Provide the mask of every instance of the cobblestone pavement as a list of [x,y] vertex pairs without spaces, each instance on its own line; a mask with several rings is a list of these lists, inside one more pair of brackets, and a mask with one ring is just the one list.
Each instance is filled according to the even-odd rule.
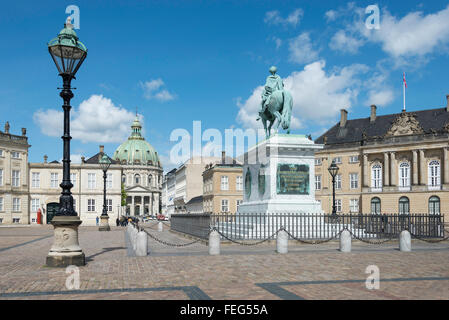
[[[354,242],[352,254],[343,254],[337,251],[338,242],[312,246],[290,243],[288,255],[276,255],[274,242],[254,247],[223,245],[221,256],[209,256],[207,247],[200,243],[184,248],[168,247],[149,239],[150,256],[144,257],[130,257],[125,243],[124,228],[114,226],[110,232],[99,232],[97,227],[80,227],[79,240],[89,264],[80,268],[80,288],[76,291],[69,291],[65,285],[68,275],[63,269],[45,267],[45,260],[53,240],[53,229],[49,226],[32,227],[0,228],[0,299],[242,299],[247,300],[276,299],[449,299],[449,242],[438,244],[429,244],[421,242],[413,242],[413,253],[402,253],[397,250],[398,245],[394,243],[378,246],[371,246]],[[380,272],[380,290],[368,290],[364,284],[368,275],[364,272],[369,265],[378,265]],[[166,226],[161,234],[154,226],[148,225],[148,232],[168,242],[183,244],[192,241],[168,231]]]

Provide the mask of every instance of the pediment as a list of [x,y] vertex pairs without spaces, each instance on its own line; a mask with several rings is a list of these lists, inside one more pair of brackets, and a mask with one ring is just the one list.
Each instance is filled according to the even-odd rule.
[[149,192],[150,190],[150,189],[140,186],[132,186],[134,187],[125,188],[125,191],[128,192]]
[[398,116],[385,136],[387,137],[400,136],[423,134],[424,132],[421,126],[417,120],[415,115],[408,113],[403,113]]

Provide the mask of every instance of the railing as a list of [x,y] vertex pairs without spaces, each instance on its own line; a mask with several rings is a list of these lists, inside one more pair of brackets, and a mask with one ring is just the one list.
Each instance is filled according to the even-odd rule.
[[290,234],[296,238],[307,240],[329,239],[336,236],[340,231],[346,228],[351,231],[354,237],[364,239],[396,239],[403,230],[409,230],[414,236],[431,239],[444,237],[444,215],[414,214],[410,215],[392,214],[372,215],[352,214],[339,215],[335,217],[321,214],[296,214],[287,213],[283,214],[253,214],[237,215],[221,214],[217,215],[201,214],[180,214],[171,216],[171,228],[176,231],[204,239],[212,226],[229,238],[237,240],[258,240],[265,239],[273,235],[283,226]]

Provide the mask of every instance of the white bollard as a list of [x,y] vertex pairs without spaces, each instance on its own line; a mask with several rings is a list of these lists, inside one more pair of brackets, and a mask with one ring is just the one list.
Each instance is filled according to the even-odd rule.
[[219,231],[214,230],[210,233],[209,238],[209,255],[220,255],[220,236],[218,232]]
[[345,230],[341,233],[340,238],[340,251],[344,253],[350,253],[352,248],[352,238],[351,233],[347,230]]
[[163,226],[162,222],[159,222],[158,225],[158,232],[162,232],[163,230]]
[[137,233],[136,240],[136,251],[135,249],[136,256],[140,256],[139,257],[143,256],[147,256],[148,242],[148,237],[146,233],[142,231],[141,231]]
[[404,230],[404,231],[401,232],[400,237],[400,251],[403,252],[410,252],[412,251],[411,244],[411,235],[409,231]]
[[137,247],[137,238],[138,230],[135,228],[133,228],[131,232],[131,241],[133,248],[134,251],[136,251]]
[[286,231],[284,230],[282,230],[278,232],[276,241],[277,253],[282,254],[287,254],[288,252],[288,235]]

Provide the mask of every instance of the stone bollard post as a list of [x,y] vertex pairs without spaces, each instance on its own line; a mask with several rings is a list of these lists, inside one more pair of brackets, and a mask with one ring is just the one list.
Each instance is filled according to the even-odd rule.
[[220,255],[220,236],[218,232],[219,231],[214,230],[210,233],[209,238],[209,255]]
[[411,252],[412,248],[411,247],[411,235],[409,231],[408,231],[405,230],[401,232],[400,237],[400,251],[403,252]]
[[282,254],[287,254],[288,252],[288,236],[287,232],[283,229],[278,232],[276,241],[277,253]]
[[163,230],[163,226],[162,222],[159,222],[158,225],[158,232],[162,232]]
[[347,230],[345,230],[341,233],[340,238],[340,251],[344,253],[350,253],[352,248],[352,238],[351,233]]
[[131,241],[133,248],[134,251],[136,251],[137,247],[137,238],[138,230],[135,228],[133,228],[131,232]]
[[136,251],[135,249],[136,256],[140,256],[139,257],[143,256],[147,256],[148,244],[148,238],[147,234],[143,231],[141,231],[137,233],[136,240]]

